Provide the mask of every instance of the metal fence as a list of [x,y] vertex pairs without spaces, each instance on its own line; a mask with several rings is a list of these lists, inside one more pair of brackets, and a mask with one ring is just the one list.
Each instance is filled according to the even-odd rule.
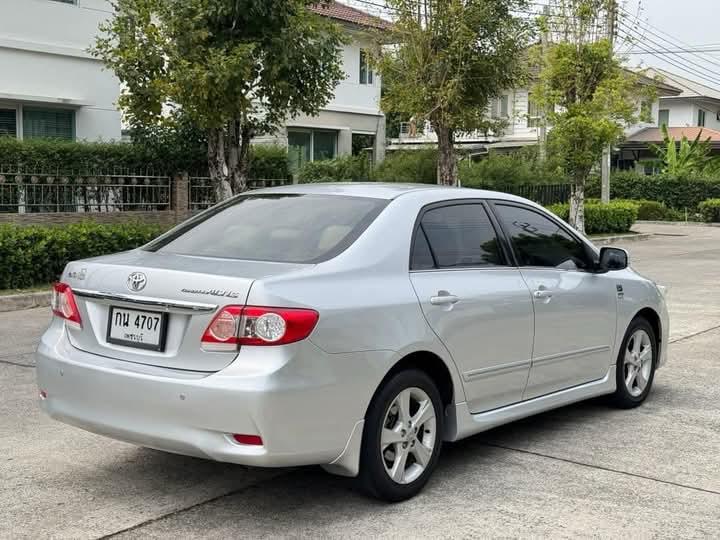
[[[202,210],[213,206],[216,202],[214,186],[212,178],[203,176],[191,176],[189,179],[189,195],[188,199],[189,205],[189,209],[193,211]],[[267,187],[272,187],[291,184],[293,180],[283,179],[256,179],[248,181],[248,188],[252,190]]]
[[27,173],[0,167],[0,213],[50,213],[65,212],[76,213],[167,210],[170,208],[171,193],[171,178],[167,176],[158,176],[143,174],[97,174]]
[[517,185],[493,186],[489,186],[485,189],[513,194],[533,201],[544,206],[559,203],[568,203],[570,198],[572,184],[515,184]]

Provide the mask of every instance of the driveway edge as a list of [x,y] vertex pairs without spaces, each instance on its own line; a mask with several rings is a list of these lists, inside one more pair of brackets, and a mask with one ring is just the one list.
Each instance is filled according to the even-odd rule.
[[637,233],[633,234],[624,234],[590,238],[591,242],[596,245],[606,245],[617,242],[624,241],[622,242],[633,241],[640,241],[647,240],[654,236],[654,233]]
[[5,312],[23,310],[41,307],[45,307],[50,305],[51,296],[51,292],[47,291],[41,291],[43,292],[24,293],[2,296],[0,296],[0,312]]

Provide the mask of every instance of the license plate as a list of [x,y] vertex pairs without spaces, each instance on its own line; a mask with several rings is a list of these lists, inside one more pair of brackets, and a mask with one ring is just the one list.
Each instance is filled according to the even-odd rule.
[[163,351],[165,346],[167,319],[168,314],[140,310],[111,307],[108,320],[107,341],[114,344],[156,351]]

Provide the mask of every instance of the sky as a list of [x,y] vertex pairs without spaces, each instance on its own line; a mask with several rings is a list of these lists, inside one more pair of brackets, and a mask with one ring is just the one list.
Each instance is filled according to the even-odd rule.
[[[624,19],[619,28],[620,37],[629,33],[635,37],[637,43],[623,45],[621,39],[619,46],[622,51],[629,51],[628,67],[659,67],[691,79],[720,88],[720,34],[717,23],[720,12],[720,0],[618,0]],[[384,4],[384,0],[341,0],[366,11],[379,11],[374,5]],[[542,9],[537,5],[546,3],[551,0],[529,0],[538,11]],[[695,52],[696,48],[712,48],[714,52]],[[678,49],[693,49],[693,53],[678,53]],[[652,50],[653,54],[640,54],[643,50]]]

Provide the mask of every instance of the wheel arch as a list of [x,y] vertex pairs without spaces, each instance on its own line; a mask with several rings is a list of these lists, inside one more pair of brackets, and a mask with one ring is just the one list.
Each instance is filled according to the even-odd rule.
[[662,342],[662,323],[659,313],[651,307],[645,307],[638,311],[630,321],[640,318],[646,319],[653,329],[658,347],[658,359],[660,356],[660,351],[664,345]]

